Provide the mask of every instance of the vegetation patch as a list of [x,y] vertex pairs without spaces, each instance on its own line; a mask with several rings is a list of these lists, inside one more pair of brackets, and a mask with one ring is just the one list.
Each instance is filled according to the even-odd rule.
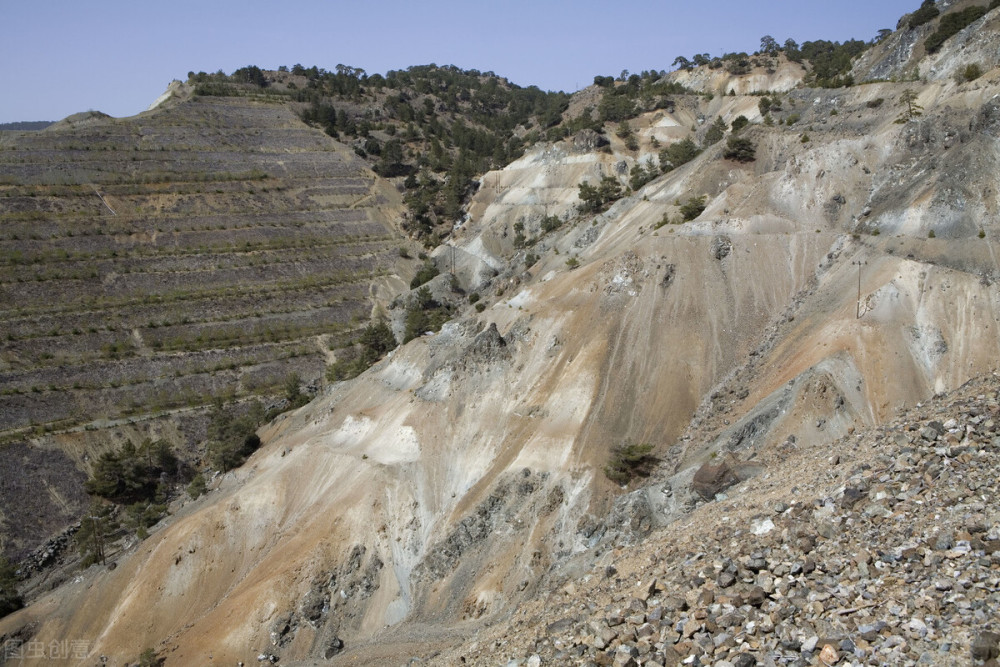
[[653,448],[652,444],[644,444],[631,444],[617,445],[612,448],[611,457],[603,469],[605,474],[611,481],[624,486],[631,482],[634,477],[639,476],[645,477],[649,475],[657,459],[651,455]]
[[452,318],[452,308],[447,304],[436,301],[428,288],[424,285],[411,295],[406,312],[404,337],[403,344],[426,333],[439,331],[442,325]]

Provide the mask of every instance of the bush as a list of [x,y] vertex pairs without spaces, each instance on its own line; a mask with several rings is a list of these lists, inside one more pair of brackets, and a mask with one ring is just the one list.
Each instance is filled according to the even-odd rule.
[[106,564],[106,547],[113,541],[120,529],[117,518],[114,505],[98,500],[93,500],[74,537],[79,551],[82,557],[81,568],[85,568],[97,563]]
[[732,126],[732,131],[734,134],[737,133],[749,124],[749,120],[743,115],[741,115],[734,119]]
[[94,466],[93,475],[84,485],[88,493],[113,501],[127,504],[154,499],[161,475],[171,477],[176,474],[177,460],[167,443],[161,440],[155,441],[146,440],[137,448],[133,443],[127,442],[119,452],[104,452],[98,459]]
[[450,319],[451,315],[450,310],[447,306],[436,301],[427,287],[421,287],[413,296],[407,310],[403,344],[420,336],[427,331],[438,331],[444,323]]
[[127,527],[134,532],[139,539],[145,539],[148,535],[148,529],[157,523],[167,512],[167,506],[163,504],[137,502],[127,507],[125,519]]
[[703,195],[699,197],[691,197],[680,207],[680,211],[682,218],[685,222],[696,219],[705,209],[707,205],[707,197]]
[[573,256],[565,260],[565,265],[571,270],[579,267],[580,263],[577,257]]
[[986,14],[987,8],[973,5],[962,10],[951,12],[943,16],[940,21],[937,30],[925,40],[925,48],[928,53],[934,53],[939,50],[945,41]]
[[632,168],[630,172],[629,185],[633,191],[637,191],[646,184],[656,178],[659,172],[657,168],[651,164],[647,167],[640,163],[636,163]]
[[309,397],[301,392],[300,386],[301,382],[300,378],[297,373],[292,372],[287,376],[284,384],[285,396],[287,402],[290,410],[295,409],[309,402]]
[[679,167],[684,164],[692,160],[700,154],[700,150],[691,138],[686,138],[674,143],[659,153],[659,158],[661,171],[666,172]]
[[202,495],[207,491],[207,485],[203,473],[199,471],[193,477],[187,487],[187,492],[192,499],[196,499]]
[[416,273],[410,284],[410,288],[414,289],[428,282],[439,274],[440,272],[436,266],[431,260],[427,260]]
[[263,407],[256,402],[247,413],[238,417],[233,409],[225,407],[220,400],[216,400],[211,414],[207,433],[209,440],[207,453],[210,464],[215,468],[224,472],[239,466],[260,447],[261,441],[255,430],[263,420]]
[[920,8],[911,15],[908,24],[908,29],[913,29],[932,20],[939,15],[939,11],[935,4],[935,0],[923,0]]
[[598,213],[606,209],[613,202],[621,198],[622,194],[621,186],[617,179],[612,176],[604,176],[597,187],[590,185],[587,180],[579,185],[579,196],[581,203],[579,207],[582,212]]
[[161,658],[157,656],[155,650],[152,648],[146,648],[140,655],[138,659],[138,667],[160,667],[165,662],[165,658]]
[[983,73],[979,64],[975,63],[971,63],[960,71],[959,82],[966,82],[975,80],[981,77]]
[[657,460],[650,455],[654,446],[648,444],[630,444],[615,446],[612,450],[611,458],[604,468],[605,475],[614,482],[621,485],[627,485],[636,475],[648,476],[653,465]]
[[743,163],[750,162],[755,160],[755,145],[747,138],[731,136],[728,140],[726,148],[723,153],[724,158],[734,160]]
[[558,216],[552,215],[546,215],[541,222],[541,228],[544,234],[557,230],[562,224],[562,220]]
[[721,117],[717,117],[713,123],[709,128],[705,135],[705,142],[708,144],[713,144],[718,142],[724,137],[727,127],[725,122]]
[[397,346],[397,342],[391,329],[387,323],[381,320],[376,323],[368,325],[362,332],[356,344],[351,345],[343,349],[354,348],[354,355],[345,354],[345,359],[340,359],[327,370],[327,379],[331,381],[341,381],[351,379],[361,374]]
[[636,115],[636,107],[634,102],[625,95],[617,94],[616,90],[613,88],[605,88],[602,98],[598,105],[598,111],[599,117],[602,122],[618,122],[626,120]]

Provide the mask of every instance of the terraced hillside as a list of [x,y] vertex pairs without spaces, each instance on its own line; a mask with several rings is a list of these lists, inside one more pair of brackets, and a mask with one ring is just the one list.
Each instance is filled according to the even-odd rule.
[[5,324],[0,343],[0,435],[5,441],[79,427],[98,428],[107,420],[203,406],[217,397],[275,396],[293,372],[307,383],[322,376],[327,350],[367,322],[372,308],[373,281],[393,274],[401,239],[392,226],[400,211],[398,195],[383,183],[349,150],[320,131],[304,125],[288,105],[233,98],[197,97],[130,118],[116,119],[93,113],[72,117],[41,133],[0,133],[0,316]]

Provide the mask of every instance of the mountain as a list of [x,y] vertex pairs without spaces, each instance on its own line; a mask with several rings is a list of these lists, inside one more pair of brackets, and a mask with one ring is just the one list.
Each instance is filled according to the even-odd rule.
[[[260,427],[261,445],[243,465],[214,476],[204,496],[174,496],[169,517],[108,549],[108,567],[97,563],[50,591],[31,580],[29,606],[0,620],[0,635],[13,642],[86,638],[81,664],[105,655],[124,663],[149,649],[172,665],[280,660],[280,664],[610,664],[965,664],[997,657],[999,637],[990,633],[999,520],[989,502],[996,475],[997,381],[993,374],[1000,345],[995,180],[1000,132],[996,8],[954,32],[931,52],[926,41],[974,3],[941,4],[938,15],[914,24],[905,16],[897,30],[845,59],[842,46],[811,43],[763,54],[732,54],[671,73],[598,80],[572,98],[548,128],[531,119],[538,140],[464,189],[463,214],[417,273],[417,261],[380,303],[396,340],[414,336],[350,380],[331,382],[310,402]],[[169,100],[149,114],[217,104],[257,104],[317,137],[288,110],[315,100],[276,102],[250,71],[248,82],[214,81],[248,93]],[[374,178],[372,187],[406,186],[410,173]]]
[[54,121],[20,121],[22,122],[0,123],[0,131],[36,131],[44,129],[52,125]]
[[28,469],[26,484],[51,487],[57,495],[37,499],[32,530],[24,531],[19,515],[20,493],[0,492],[7,555],[19,557],[82,515],[79,475],[49,474],[59,466],[38,465],[47,460],[88,472],[98,457],[127,441],[164,440],[194,464],[205,455],[206,419],[215,400],[235,412],[246,412],[259,401],[263,412],[321,381],[327,356],[362,330],[383,293],[395,293],[391,283],[418,263],[399,256],[409,243],[399,229],[401,197],[349,149],[303,124],[287,106],[229,98],[188,96],[131,119],[115,119],[97,112],[78,113],[43,131],[3,137],[0,155],[0,253],[0,306],[6,326],[0,368],[0,435],[13,446],[0,449],[0,461],[6,470]]

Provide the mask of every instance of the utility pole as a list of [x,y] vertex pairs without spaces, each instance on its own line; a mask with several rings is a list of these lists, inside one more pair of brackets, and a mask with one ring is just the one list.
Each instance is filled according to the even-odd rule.
[[850,263],[858,266],[858,292],[857,297],[856,318],[860,320],[861,314],[860,308],[861,300],[861,267],[868,263],[865,261],[859,260],[855,260]]

